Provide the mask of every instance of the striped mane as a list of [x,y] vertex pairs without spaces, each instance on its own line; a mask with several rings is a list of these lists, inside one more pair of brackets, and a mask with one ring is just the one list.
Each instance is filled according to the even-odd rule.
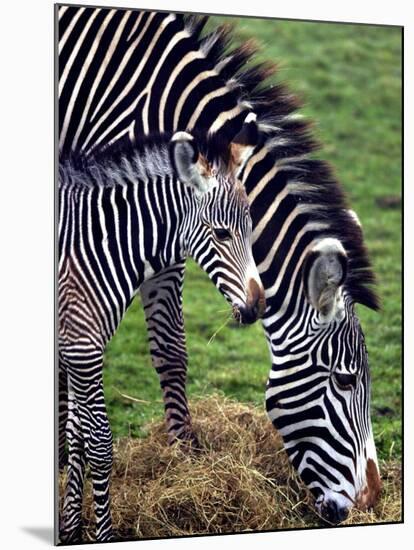
[[[125,165],[125,159],[129,159],[133,167],[133,177],[139,180],[157,177],[171,176],[175,174],[175,169],[171,161],[169,150],[170,141],[173,134],[169,132],[140,136],[139,141],[132,143],[128,136],[124,136],[115,142],[93,150],[89,155],[76,151],[61,154],[59,160],[59,169],[61,177],[61,183],[67,180],[68,175],[72,185],[80,188],[94,184],[106,187],[116,184],[119,179],[120,171],[125,170],[126,174],[130,174],[131,167],[129,163]],[[196,140],[199,151],[210,163],[224,170],[229,161],[229,143],[218,135],[207,136],[201,131],[193,131],[192,133]]]
[[[252,40],[235,49],[229,51],[229,45],[232,40],[232,28],[226,25],[206,36],[201,36],[201,31],[206,22],[207,17],[191,16],[185,18],[187,28],[199,42],[199,47],[207,51],[213,65],[223,67],[221,73],[239,92],[243,99],[256,114],[259,127],[262,134],[262,142],[258,147],[265,147],[275,163],[283,163],[283,159],[287,159],[295,184],[291,188],[290,195],[311,223],[324,223],[327,227],[319,237],[329,236],[338,238],[342,243],[348,255],[348,275],[345,288],[353,300],[375,310],[379,309],[380,302],[374,288],[376,280],[364,241],[361,227],[350,211],[346,196],[331,167],[327,162],[308,157],[322,147],[312,134],[312,123],[300,116],[297,112],[301,105],[297,97],[283,84],[274,85],[268,79],[277,72],[277,66],[271,63],[252,63],[253,58],[259,49]],[[254,189],[247,180],[246,185],[248,194]],[[263,205],[270,204],[263,196]]]

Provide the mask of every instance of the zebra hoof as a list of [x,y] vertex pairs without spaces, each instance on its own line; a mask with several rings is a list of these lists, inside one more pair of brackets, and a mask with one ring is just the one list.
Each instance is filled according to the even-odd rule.
[[59,453],[59,472],[62,472],[67,465],[68,463],[68,454],[66,450],[63,452]]
[[190,430],[182,432],[178,435],[174,435],[170,434],[169,437],[169,445],[175,445],[175,444],[179,445],[180,450],[184,452],[199,452],[203,449],[196,435]]
[[192,437],[189,439],[183,440],[181,443],[182,447],[188,449],[189,453],[190,452],[200,453],[202,451],[202,447],[197,437],[193,434],[192,433]]
[[77,525],[77,526],[70,528],[61,527],[59,531],[59,539],[62,544],[77,543],[82,542],[82,524]]
[[96,538],[97,542],[112,542],[116,540],[115,538],[112,530],[110,530],[103,533],[98,533]]

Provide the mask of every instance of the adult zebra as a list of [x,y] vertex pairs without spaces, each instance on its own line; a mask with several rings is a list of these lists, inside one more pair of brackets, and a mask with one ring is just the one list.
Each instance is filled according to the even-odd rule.
[[70,158],[61,160],[59,182],[59,370],[66,373],[69,390],[69,450],[68,477],[62,513],[61,540],[69,543],[77,537],[81,524],[83,478],[86,461],[90,467],[94,494],[97,541],[109,540],[112,536],[109,502],[109,479],[112,466],[112,438],[104,402],[102,375],[103,352],[138,289],[155,274],[166,271],[190,254],[208,274],[242,320],[253,323],[264,307],[263,290],[251,251],[251,222],[247,197],[243,186],[235,179],[241,152],[250,147],[233,146],[230,151],[223,151],[224,157],[210,164],[205,155],[211,151],[210,143],[204,149],[204,155],[200,155],[196,141],[188,133],[176,132],[169,144],[159,138],[139,149],[126,139],[81,163]]
[[[94,141],[115,140],[119,134],[129,133],[130,137],[162,128],[171,130],[205,127],[227,141],[237,132],[247,111],[255,111],[260,131],[260,141],[241,175],[248,194],[253,222],[253,251],[266,292],[267,308],[263,322],[271,354],[272,364],[266,394],[266,406],[273,423],[282,433],[291,461],[315,496],[318,510],[334,524],[344,518],[351,506],[370,507],[377,500],[380,484],[369,412],[370,388],[368,364],[363,335],[354,307],[357,302],[377,310],[378,300],[370,287],[374,278],[363,242],[362,230],[356,217],[349,209],[339,186],[326,163],[308,158],[315,146],[307,124],[295,116],[297,102],[283,87],[266,85],[266,78],[272,70],[269,66],[245,66],[254,53],[250,45],[228,52],[229,32],[222,29],[204,38],[199,36],[205,19],[139,12],[97,10],[83,11],[67,8],[61,12],[60,24],[62,71],[66,76],[60,91],[68,98],[62,105],[61,130],[64,134],[61,147],[92,149]],[[193,438],[185,392],[186,357],[181,306],[181,289],[184,267],[178,265],[171,285],[160,285],[160,295],[154,300],[149,289],[143,296],[149,328],[153,362],[160,375],[166,406],[169,438]],[[88,68],[78,80],[79,70],[65,69],[75,44],[77,50],[71,62]],[[175,347],[164,345],[164,325],[174,328]],[[75,118],[81,122],[76,131],[69,129]],[[97,43],[97,30],[111,26],[113,31],[103,30]],[[68,117],[66,103],[74,107]],[[67,46],[73,33],[72,47]]]

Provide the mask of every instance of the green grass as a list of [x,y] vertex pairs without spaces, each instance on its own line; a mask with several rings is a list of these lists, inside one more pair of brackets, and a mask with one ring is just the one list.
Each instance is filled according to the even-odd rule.
[[[401,457],[401,208],[398,201],[401,195],[401,33],[398,28],[230,18],[236,25],[237,38],[242,41],[254,36],[262,47],[261,58],[281,63],[276,81],[288,81],[291,90],[305,98],[304,113],[316,122],[315,132],[325,145],[319,156],[331,162],[362,222],[368,246],[378,278],[383,307],[379,314],[362,307],[358,308],[369,351],[372,376],[373,420],[375,436],[380,458]],[[270,365],[267,348],[260,324],[240,329],[227,325],[209,346],[208,341],[224,320],[226,304],[208,279],[193,263],[189,262],[184,295],[184,306],[189,357],[188,392],[190,396],[207,394],[219,390],[241,401],[263,404],[265,383]],[[143,434],[143,426],[150,418],[163,416],[163,409],[157,377],[151,366],[142,309],[137,301],[131,307],[106,352],[104,380],[109,415],[115,438],[129,433],[137,437]],[[134,403],[122,398],[116,390],[150,402]],[[390,197],[398,202],[395,206],[384,204]]]

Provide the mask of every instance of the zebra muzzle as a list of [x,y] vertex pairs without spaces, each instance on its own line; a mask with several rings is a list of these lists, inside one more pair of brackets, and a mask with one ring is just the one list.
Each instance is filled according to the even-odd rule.
[[265,303],[264,290],[262,286],[258,284],[256,280],[250,279],[248,284],[248,288],[246,304],[233,308],[233,315],[241,324],[252,324],[263,315],[265,308]]
[[336,525],[340,523],[345,520],[348,516],[349,512],[349,508],[343,506],[339,506],[334,500],[330,500],[325,503],[322,507],[320,512],[323,519],[332,525]]

